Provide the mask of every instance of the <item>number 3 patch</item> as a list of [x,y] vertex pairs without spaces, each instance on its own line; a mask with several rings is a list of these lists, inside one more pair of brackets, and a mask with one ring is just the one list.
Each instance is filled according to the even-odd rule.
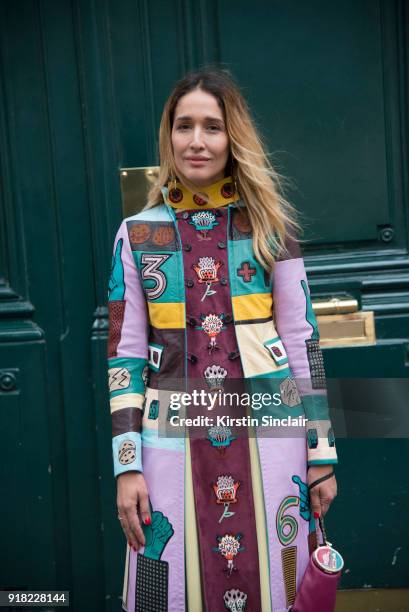
[[170,255],[164,254],[159,254],[143,253],[141,257],[141,262],[144,266],[141,271],[142,280],[153,280],[155,284],[153,287],[146,288],[146,294],[149,300],[154,300],[159,298],[164,292],[167,286],[167,278],[163,271],[159,270],[159,267],[169,259]]

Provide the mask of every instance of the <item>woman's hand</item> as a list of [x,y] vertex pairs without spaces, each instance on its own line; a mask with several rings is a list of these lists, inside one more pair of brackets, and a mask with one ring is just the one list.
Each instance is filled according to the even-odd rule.
[[144,524],[149,525],[151,522],[149,507],[148,491],[144,477],[141,472],[129,471],[121,474],[117,476],[117,501],[118,515],[124,532],[129,544],[136,552],[140,547],[145,545],[145,538],[141,526],[137,511],[139,505],[139,514]]
[[[335,475],[316,485],[309,491],[310,497],[310,505],[312,513],[317,513],[321,516],[324,516],[328,510],[330,505],[337,494],[337,484]],[[310,485],[310,484],[333,471],[333,466],[329,463],[328,465],[310,466],[307,473],[307,484]]]

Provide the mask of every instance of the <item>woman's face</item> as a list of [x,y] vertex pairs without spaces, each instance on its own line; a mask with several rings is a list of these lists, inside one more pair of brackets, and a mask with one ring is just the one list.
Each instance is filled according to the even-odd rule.
[[181,179],[185,178],[198,186],[205,187],[223,178],[226,164],[229,156],[229,140],[222,112],[215,97],[199,88],[180,98],[175,110],[172,132],[172,143],[177,172]]

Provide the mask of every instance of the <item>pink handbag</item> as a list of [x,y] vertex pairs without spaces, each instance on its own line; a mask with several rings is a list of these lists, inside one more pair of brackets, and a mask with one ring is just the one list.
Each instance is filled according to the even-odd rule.
[[[319,525],[321,530],[322,542],[312,553],[301,583],[296,595],[294,603],[290,612],[333,612],[335,609],[336,597],[336,591],[342,568],[344,564],[342,557],[339,552],[332,548],[332,546],[326,539],[325,529],[322,517],[319,517]],[[317,542],[319,541],[317,532]]]

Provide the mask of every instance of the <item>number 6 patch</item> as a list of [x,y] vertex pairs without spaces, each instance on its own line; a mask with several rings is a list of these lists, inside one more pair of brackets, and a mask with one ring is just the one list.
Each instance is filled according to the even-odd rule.
[[263,342],[264,346],[267,348],[271,355],[274,359],[277,365],[281,366],[282,365],[288,363],[287,355],[281,339],[278,336],[274,338]]

